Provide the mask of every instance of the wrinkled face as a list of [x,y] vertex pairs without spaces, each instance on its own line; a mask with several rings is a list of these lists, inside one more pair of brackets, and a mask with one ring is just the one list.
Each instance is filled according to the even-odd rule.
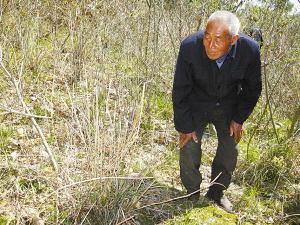
[[203,40],[203,44],[205,48],[207,55],[211,60],[215,60],[221,57],[229,50],[230,46],[234,45],[238,39],[240,35],[236,35],[232,40],[232,37],[228,31],[228,29],[225,24],[221,23],[217,21],[212,21],[207,25]]

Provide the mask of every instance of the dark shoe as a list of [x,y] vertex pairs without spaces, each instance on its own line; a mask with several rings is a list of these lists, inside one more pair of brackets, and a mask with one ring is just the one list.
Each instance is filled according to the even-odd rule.
[[220,200],[216,200],[212,199],[208,193],[204,196],[209,200],[214,201],[217,205],[225,211],[229,213],[235,213],[235,212],[234,208],[232,204],[224,194],[223,195]]

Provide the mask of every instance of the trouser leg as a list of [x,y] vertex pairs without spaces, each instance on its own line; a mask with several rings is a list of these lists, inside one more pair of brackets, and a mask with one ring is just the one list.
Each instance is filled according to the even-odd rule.
[[[198,139],[198,143],[194,142],[193,138],[190,139],[187,144],[180,149],[180,162],[179,160],[180,168],[180,176],[183,184],[186,189],[188,194],[193,192],[197,190],[199,190],[201,182],[202,182],[202,176],[199,170],[200,165],[201,161],[201,157],[202,153],[201,148],[201,140],[204,129],[206,125],[206,124],[201,126],[196,130],[196,134]],[[197,200],[199,197],[199,191],[198,193],[194,195],[189,199],[193,200]]]
[[212,121],[215,126],[217,132],[218,140],[218,146],[217,150],[216,155],[213,161],[212,166],[211,180],[213,180],[222,172],[220,176],[215,182],[222,184],[223,185],[216,184],[210,187],[209,193],[214,200],[219,200],[222,196],[222,190],[228,188],[230,183],[232,174],[236,166],[238,153],[238,144],[236,144],[234,140],[234,136],[230,136],[230,124],[227,120],[226,114],[223,110],[219,109],[220,110],[216,110],[216,114],[213,118]]

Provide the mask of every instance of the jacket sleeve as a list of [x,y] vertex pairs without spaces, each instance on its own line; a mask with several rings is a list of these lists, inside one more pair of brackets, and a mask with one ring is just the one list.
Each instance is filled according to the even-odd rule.
[[261,70],[261,66],[260,53],[258,45],[257,46],[254,51],[254,55],[253,59],[249,64],[247,71],[242,81],[241,80],[241,85],[242,89],[239,95],[239,99],[237,107],[237,111],[236,109],[233,119],[236,123],[241,124],[245,122],[252,112],[261,94],[262,88]]
[[191,107],[189,99],[189,95],[191,94],[193,85],[192,81],[193,81],[191,69],[185,60],[184,61],[185,50],[183,45],[181,45],[177,61],[174,79],[172,97],[173,103],[174,117],[174,121],[175,127],[178,132],[185,133],[190,133],[195,130],[195,126],[191,111]]

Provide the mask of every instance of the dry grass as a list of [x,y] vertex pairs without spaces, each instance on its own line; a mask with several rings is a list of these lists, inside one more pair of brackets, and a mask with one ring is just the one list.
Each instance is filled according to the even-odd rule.
[[[180,42],[189,34],[204,27],[205,21],[215,7],[212,3],[180,1],[175,4],[170,1],[60,1],[55,3],[51,1],[1,1],[1,43],[4,65],[17,81],[22,99],[32,114],[49,118],[35,118],[43,133],[58,165],[58,171],[54,170],[40,135],[33,126],[29,117],[24,115],[24,108],[11,81],[5,72],[1,70],[0,159],[0,224],[29,224],[33,218],[40,218],[47,224],[125,224],[186,223],[173,218],[193,212],[193,205],[186,201],[173,201],[137,210],[141,207],[175,198],[184,194],[179,178],[177,134],[173,128],[171,96],[173,73]],[[249,153],[254,154],[272,143],[268,138],[272,132],[271,120],[266,116],[264,104],[260,104],[251,120],[258,124],[249,127],[249,139],[245,139],[242,157],[249,148]],[[270,56],[270,68],[272,89],[268,89],[271,99],[280,103],[283,99],[289,101],[297,95],[297,68],[292,68],[293,79],[281,80],[279,75],[274,72],[279,66],[270,47],[262,52]],[[264,211],[248,213],[250,202],[259,197],[257,193],[247,200],[243,194],[237,195],[234,190],[243,190],[243,184],[236,182],[240,185],[228,193],[238,199],[236,203],[239,207],[238,221],[252,220],[249,215],[262,220],[272,213]],[[204,183],[201,191],[205,192],[209,179],[209,165],[214,153],[215,140],[208,139],[204,144],[209,149],[204,155]],[[286,211],[278,211],[279,206],[284,207],[283,198],[270,198],[275,206],[274,217],[277,221],[290,218]],[[285,147],[294,151],[288,157],[294,157],[299,150],[293,144],[297,144],[297,130]],[[252,170],[239,169],[236,176],[238,181],[248,170],[258,178],[259,163],[253,163]],[[293,162],[289,169],[297,182],[299,174],[297,163]],[[287,93],[276,93],[276,83],[288,89]],[[251,190],[259,180],[245,179]],[[234,5],[220,2],[219,8],[233,9]],[[282,109],[274,112],[273,121],[281,117]],[[285,44],[285,53],[291,50],[292,41]],[[283,59],[287,58],[282,49],[275,47]],[[258,131],[269,130],[266,136],[257,136]],[[279,157],[278,151],[270,151],[270,157]],[[259,147],[253,143],[259,140],[265,140]],[[272,165],[279,166],[275,161],[270,161]],[[281,132],[279,136],[283,139],[285,134]],[[12,109],[22,114],[11,113]],[[283,67],[281,71],[286,71],[288,67]],[[296,108],[296,103],[288,106]],[[287,122],[282,129],[288,127]],[[269,22],[268,18],[261,18]]]

